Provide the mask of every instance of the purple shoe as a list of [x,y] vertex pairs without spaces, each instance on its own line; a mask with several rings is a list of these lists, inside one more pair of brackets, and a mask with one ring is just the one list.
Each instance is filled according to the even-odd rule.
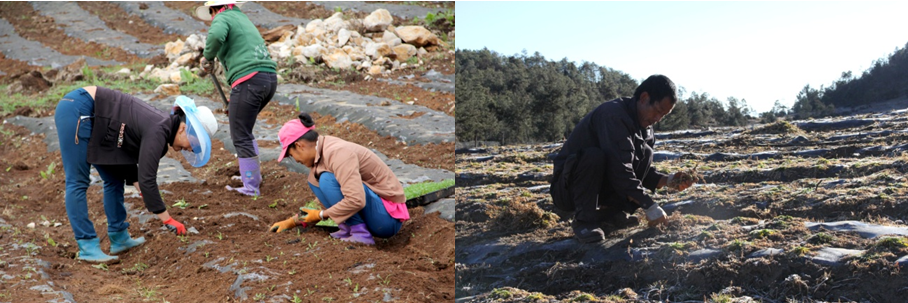
[[350,227],[344,223],[339,223],[338,225],[339,231],[331,233],[331,236],[338,239],[345,239],[351,236],[350,229]]
[[350,230],[350,237],[340,239],[343,241],[359,243],[369,245],[374,245],[375,243],[373,238],[371,234],[368,230],[365,223],[361,223],[353,226],[349,226]]

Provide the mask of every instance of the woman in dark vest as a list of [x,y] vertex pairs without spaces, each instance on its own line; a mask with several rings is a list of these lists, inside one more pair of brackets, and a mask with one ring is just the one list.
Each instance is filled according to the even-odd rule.
[[184,96],[178,96],[170,115],[156,109],[144,101],[127,94],[102,87],[89,86],[77,89],[65,95],[56,107],[55,122],[58,134],[66,181],[65,203],[67,212],[79,249],[78,259],[95,262],[105,262],[118,258],[101,252],[98,238],[92,222],[88,217],[86,192],[89,186],[90,166],[94,166],[104,182],[104,195],[103,202],[108,224],[108,233],[111,243],[110,254],[117,254],[144,243],[144,238],[132,239],[127,230],[126,213],[124,205],[124,184],[131,184],[140,190],[147,210],[157,215],[166,227],[180,235],[187,233],[184,225],[170,216],[161,197],[156,180],[160,160],[167,152],[168,144],[176,151],[181,151],[191,166],[198,167],[207,164],[211,147],[210,138],[217,130],[217,122],[208,107],[196,107],[194,101]]

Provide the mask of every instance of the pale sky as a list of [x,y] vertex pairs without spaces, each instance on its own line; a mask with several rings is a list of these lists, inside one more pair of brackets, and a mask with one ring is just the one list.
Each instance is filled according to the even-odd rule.
[[769,111],[776,99],[790,107],[806,83],[813,87],[828,86],[848,70],[858,77],[878,59],[885,58],[908,43],[908,1],[796,2],[510,2],[458,1],[456,10],[460,14],[458,50],[478,50],[484,47],[503,55],[514,55],[526,50],[529,56],[537,51],[549,60],[587,61],[624,72],[640,82],[651,74],[664,74],[687,91],[686,98],[692,91],[705,92],[723,102],[730,96],[745,100],[757,112]]

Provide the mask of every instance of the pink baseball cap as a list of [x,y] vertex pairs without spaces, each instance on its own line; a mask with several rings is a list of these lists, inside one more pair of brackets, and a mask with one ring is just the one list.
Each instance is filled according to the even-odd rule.
[[277,161],[281,162],[284,158],[290,146],[301,137],[311,130],[315,128],[315,126],[307,127],[303,125],[300,119],[293,119],[284,124],[279,131],[279,139],[282,149]]

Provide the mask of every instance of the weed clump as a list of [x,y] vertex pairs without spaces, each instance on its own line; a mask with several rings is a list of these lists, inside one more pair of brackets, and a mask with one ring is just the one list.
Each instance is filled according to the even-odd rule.
[[810,243],[819,245],[822,244],[826,244],[835,241],[835,237],[834,236],[824,232],[820,232],[811,236],[807,241]]
[[749,131],[744,132],[747,134],[790,134],[797,135],[804,134],[804,131],[787,121],[777,121]]
[[558,222],[559,216],[553,213],[544,211],[538,207],[535,203],[525,202],[520,198],[510,199],[506,202],[501,203],[498,214],[494,220],[493,226],[501,230],[507,230],[514,231],[538,228],[547,228],[552,226]]

